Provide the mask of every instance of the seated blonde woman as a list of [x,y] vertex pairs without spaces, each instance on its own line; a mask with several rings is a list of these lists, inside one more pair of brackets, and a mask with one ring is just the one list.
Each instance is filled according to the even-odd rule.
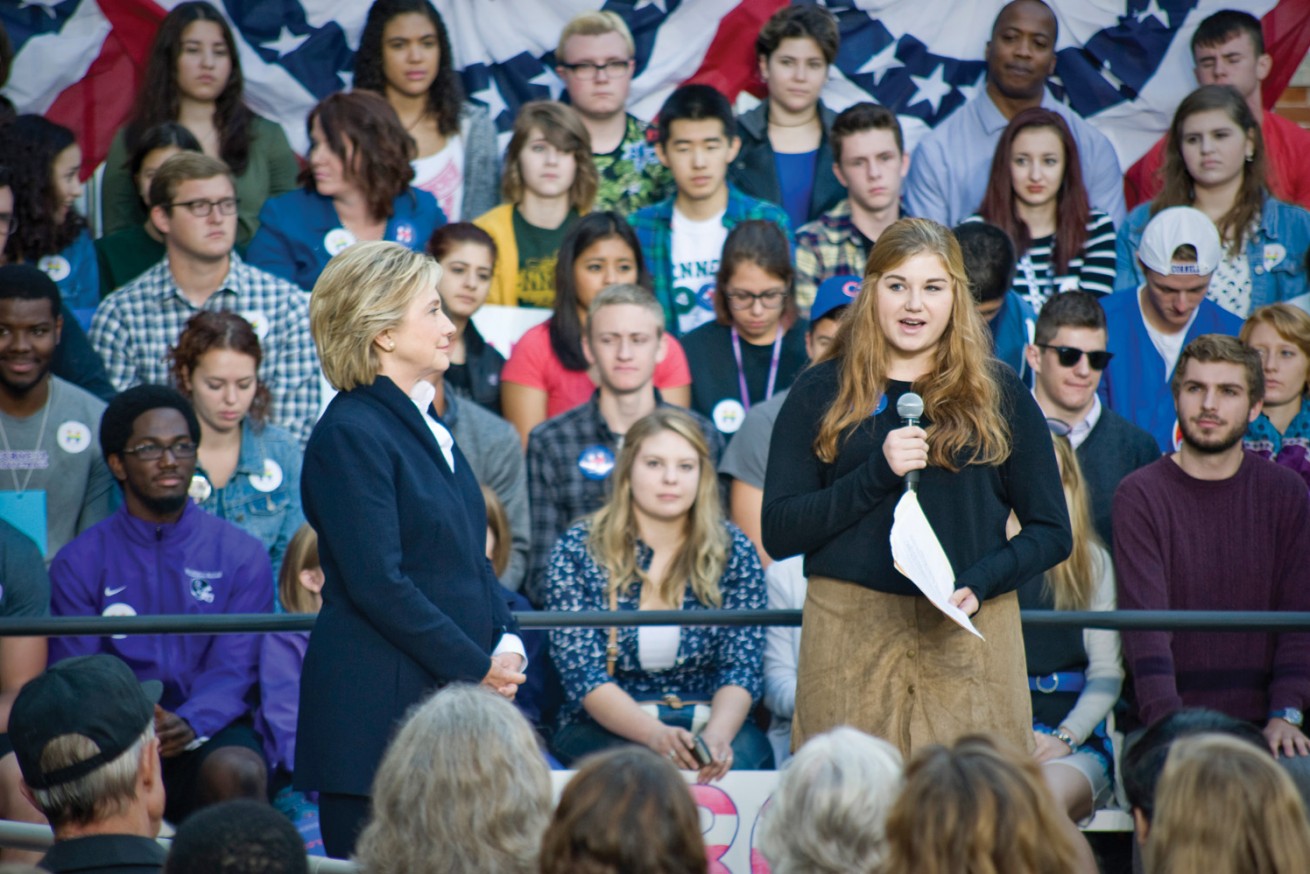
[[[555,545],[548,568],[547,609],[556,611],[762,609],[766,602],[765,584],[757,555],[749,539],[722,515],[714,469],[701,425],[685,411],[662,406],[629,428],[612,476],[612,496],[599,511],[570,528]],[[551,650],[566,694],[553,747],[566,765],[588,753],[627,743],[643,744],[706,781],[722,777],[729,770],[771,768],[773,751],[763,733],[747,717],[761,693],[764,634],[759,626],[618,627],[552,629]]]

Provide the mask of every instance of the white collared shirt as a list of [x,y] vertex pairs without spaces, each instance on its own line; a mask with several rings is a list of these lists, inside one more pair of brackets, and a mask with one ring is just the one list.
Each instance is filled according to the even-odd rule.
[[[1086,416],[1078,422],[1071,424],[1069,433],[1067,437],[1072,447],[1076,449],[1085,441],[1098,422],[1102,414],[1102,404],[1097,394],[1093,394],[1093,403]],[[1035,389],[1032,393],[1035,401],[1037,398]]]
[[[425,380],[419,380],[410,391],[409,396],[416,405],[437,442],[442,454],[453,473],[455,466],[453,451],[454,445],[454,437],[445,426],[429,414],[436,394],[435,386]],[[511,633],[504,633],[492,653],[493,657],[508,652],[517,653],[522,659],[521,672],[527,669],[528,661],[525,646],[519,636]]]

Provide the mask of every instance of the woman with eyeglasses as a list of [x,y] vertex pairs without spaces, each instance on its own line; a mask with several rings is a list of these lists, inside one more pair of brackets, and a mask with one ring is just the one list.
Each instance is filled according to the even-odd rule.
[[750,220],[733,227],[727,238],[720,261],[713,300],[716,320],[700,326],[682,338],[689,366],[693,374],[691,408],[711,419],[720,432],[728,436],[736,432],[750,407],[788,388],[807,363],[804,323],[797,320],[792,285],[794,272],[785,235],[772,221]]
[[995,150],[986,192],[976,218],[1003,229],[1014,245],[1017,259],[1013,288],[1037,311],[1055,294],[1078,289],[1105,296],[1114,290],[1115,266],[1115,227],[1109,215],[1091,207],[1083,180],[1077,144],[1066,121],[1057,113],[1038,106],[1018,112],[1005,128]]
[[208,2],[182,2],[165,16],[154,38],[132,116],[112,140],[100,189],[105,234],[142,224],[148,217],[129,167],[129,157],[137,151],[146,132],[160,123],[176,122],[185,126],[198,140],[205,154],[222,160],[232,172],[240,205],[236,245],[243,252],[258,228],[258,215],[266,199],[294,189],[298,165],[281,126],[252,112],[243,101],[244,80],[235,38],[223,14]]
[[414,173],[409,163],[415,149],[391,107],[375,93],[337,92],[323,99],[308,115],[307,128],[311,144],[306,167],[299,176],[303,188],[268,200],[260,214],[261,226],[245,257],[249,263],[297,284],[303,291],[310,291],[329,260],[359,240],[384,240],[396,242],[421,253],[435,230],[447,222],[434,196],[410,185]]
[[198,461],[189,491],[191,498],[206,511],[232,522],[258,538],[268,551],[275,578],[290,541],[303,521],[300,493],[301,451],[299,442],[292,434],[266,421],[272,398],[269,389],[257,376],[263,355],[256,332],[245,318],[229,311],[201,311],[191,318],[170,352],[170,373],[174,386],[191,401],[202,429]]
[[72,131],[37,114],[20,115],[0,132],[0,165],[10,169],[14,204],[10,231],[0,262],[33,264],[52,278],[59,287],[63,304],[74,314],[83,329],[87,328],[99,300],[99,272],[94,246],[89,235],[85,218],[74,207],[84,190],[80,175],[83,155]]
[[[1032,705],[1035,755],[1052,794],[1075,823],[1088,818],[1111,798],[1114,754],[1107,720],[1120,695],[1124,675],[1118,631],[1107,630],[1025,626],[1023,633]],[[1073,533],[1073,548],[1069,558],[1018,588],[1021,609],[1046,610],[1113,611],[1116,604],[1115,575],[1111,557],[1095,530],[1086,482],[1072,444],[1068,441],[1069,426],[1057,420],[1048,420]]]
[[408,138],[415,142],[413,186],[434,195],[449,221],[471,220],[494,207],[498,201],[499,155],[494,121],[485,107],[467,100],[455,65],[448,32],[441,15],[428,0],[378,0],[369,9],[355,58],[354,90],[381,94],[394,110]]

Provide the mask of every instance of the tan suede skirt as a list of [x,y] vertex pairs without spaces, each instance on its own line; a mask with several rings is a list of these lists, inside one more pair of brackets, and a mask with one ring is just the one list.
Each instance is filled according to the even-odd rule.
[[811,576],[804,608],[791,748],[798,749],[807,738],[845,724],[892,742],[907,759],[918,749],[928,744],[948,744],[964,734],[982,732],[999,735],[1024,750],[1033,750],[1031,706],[1017,596],[1014,591],[987,601],[972,619],[986,640],[979,640],[946,617],[925,598],[882,593],[845,581]]

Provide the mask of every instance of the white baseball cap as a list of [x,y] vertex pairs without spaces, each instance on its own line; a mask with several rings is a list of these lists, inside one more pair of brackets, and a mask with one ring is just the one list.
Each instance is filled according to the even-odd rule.
[[[1139,258],[1145,267],[1163,275],[1184,274],[1207,276],[1213,273],[1222,258],[1222,246],[1217,229],[1209,217],[1195,208],[1184,206],[1166,208],[1154,216],[1145,227],[1137,252]],[[1174,250],[1183,245],[1192,245],[1198,254],[1196,263],[1174,263],[1173,256]]]

